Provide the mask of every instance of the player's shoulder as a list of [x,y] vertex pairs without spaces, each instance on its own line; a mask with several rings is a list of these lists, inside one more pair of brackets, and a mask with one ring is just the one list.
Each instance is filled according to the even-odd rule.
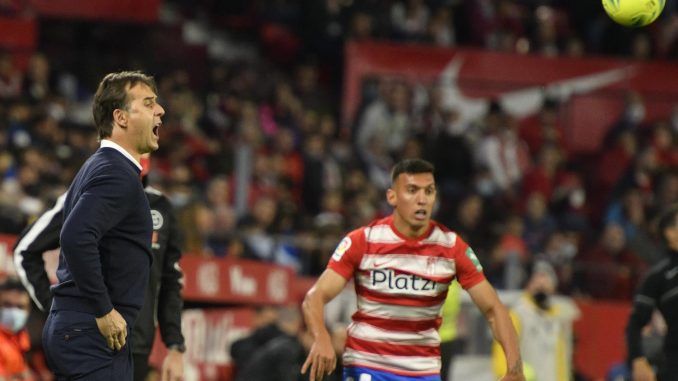
[[151,186],[147,186],[143,189],[152,207],[159,207],[165,209],[171,208],[171,203],[168,197],[159,190]]
[[432,221],[432,227],[430,233],[423,241],[428,244],[434,244],[450,248],[457,246],[464,243],[457,233],[453,231],[444,225],[436,221]]
[[366,241],[373,243],[393,243],[398,242],[401,240],[392,228],[392,216],[388,216],[383,218],[373,220],[368,224],[358,229],[357,229]]

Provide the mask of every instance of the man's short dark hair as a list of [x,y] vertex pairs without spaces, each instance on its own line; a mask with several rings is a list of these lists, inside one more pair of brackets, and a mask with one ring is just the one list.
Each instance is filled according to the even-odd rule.
[[658,233],[660,238],[663,242],[667,243],[666,237],[664,235],[665,229],[676,226],[676,222],[678,215],[678,204],[674,204],[670,206],[660,215],[658,223]]
[[126,107],[129,101],[127,97],[127,89],[135,86],[139,83],[147,85],[157,94],[157,87],[152,76],[148,76],[140,71],[124,71],[120,72],[107,74],[99,84],[98,88],[94,97],[93,108],[93,115],[100,139],[108,138],[112,135],[113,125],[113,112],[117,109],[122,109]]
[[14,278],[9,278],[2,282],[0,284],[0,293],[2,293],[8,291],[13,291],[26,292],[27,294],[27,291],[23,285],[20,281]]
[[426,160],[420,159],[404,159],[397,163],[393,168],[391,174],[392,183],[396,183],[395,182],[400,174],[405,173],[410,174],[429,173],[433,174],[435,171],[434,165]]

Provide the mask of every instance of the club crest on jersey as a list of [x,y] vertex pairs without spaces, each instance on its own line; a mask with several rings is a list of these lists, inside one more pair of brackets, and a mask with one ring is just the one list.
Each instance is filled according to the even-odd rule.
[[164,219],[162,215],[159,211],[153,209],[152,211],[151,209],[151,214],[153,226],[153,230],[157,230],[161,229],[164,223]]
[[352,240],[348,237],[346,237],[342,239],[342,240],[338,245],[332,255],[332,259],[336,261],[339,261],[346,252],[350,248],[352,244]]

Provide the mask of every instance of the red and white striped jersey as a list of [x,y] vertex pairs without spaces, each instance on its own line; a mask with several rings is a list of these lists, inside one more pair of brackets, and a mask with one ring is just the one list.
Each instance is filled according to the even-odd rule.
[[462,239],[442,225],[432,221],[429,228],[421,237],[409,238],[399,233],[393,224],[393,217],[389,216],[351,232],[339,243],[327,267],[347,279],[355,278],[358,308],[348,329],[348,336],[343,358],[344,366],[364,367],[409,376],[438,374],[440,370],[440,338],[437,331],[441,321],[440,311],[446,297],[449,283],[456,278],[465,290],[485,280],[481,266],[472,250]]

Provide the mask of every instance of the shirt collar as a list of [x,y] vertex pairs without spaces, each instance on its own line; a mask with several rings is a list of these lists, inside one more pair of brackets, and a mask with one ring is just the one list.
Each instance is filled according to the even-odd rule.
[[103,148],[112,148],[118,151],[119,152],[129,160],[136,165],[136,166],[141,172],[142,168],[142,167],[140,163],[136,160],[134,158],[131,154],[122,147],[116,143],[110,140],[106,139],[102,139],[100,147]]

